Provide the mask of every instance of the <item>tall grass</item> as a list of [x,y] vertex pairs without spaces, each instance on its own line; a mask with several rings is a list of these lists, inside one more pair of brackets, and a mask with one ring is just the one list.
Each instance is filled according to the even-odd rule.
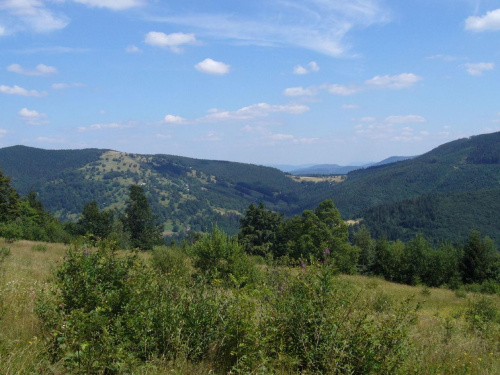
[[[399,369],[392,373],[409,374],[500,374],[500,327],[499,314],[500,300],[498,296],[485,296],[465,291],[465,299],[446,289],[412,287],[388,282],[380,279],[357,276],[341,276],[335,283],[336,293],[341,293],[343,288],[352,288],[352,293],[363,292],[362,305],[370,306],[381,317],[392,313],[394,308],[410,297],[421,306],[417,313],[417,324],[408,326],[408,342],[407,353]],[[10,254],[4,256],[0,264],[0,374],[59,374],[65,371],[60,363],[52,364],[43,339],[42,325],[35,312],[36,298],[42,289],[48,289],[54,282],[52,270],[63,263],[68,246],[56,244],[41,244],[25,241],[6,243],[0,238],[0,248],[10,249]],[[230,306],[229,315],[236,319],[246,316],[245,325],[232,324],[230,328],[234,334],[231,339],[240,340],[238,363],[239,369],[247,369],[245,361],[260,359],[261,352],[246,352],[245,345],[250,345],[265,334],[275,338],[280,345],[289,343],[288,336],[256,330],[250,336],[241,336],[242,330],[259,328],[259,319],[266,317],[265,313],[258,313],[273,296],[266,295],[266,290],[262,288],[256,292],[248,293],[244,289],[226,290],[221,297],[238,299],[238,303]],[[206,357],[198,361],[191,361],[188,354],[175,357],[159,357],[137,362],[129,373],[150,375],[167,373],[186,374],[206,374],[215,372],[214,358]],[[189,274],[194,272],[189,259],[184,255],[172,253],[168,255],[153,255],[153,260],[161,269],[161,262],[169,266],[161,270],[165,277],[177,278],[181,283],[189,283]],[[265,373],[273,371],[279,374],[294,373],[293,351],[285,358],[275,357],[254,370]],[[297,304],[315,289],[308,289],[305,284],[296,284],[293,290],[283,290],[284,296]],[[305,272],[299,269],[289,273],[276,273],[276,283]],[[301,327],[307,327],[307,310],[298,311],[295,307],[296,316],[301,318]],[[276,313],[286,309],[286,305],[280,305],[284,300],[274,300]],[[329,322],[329,316],[317,315],[318,321]],[[292,320],[283,320],[282,324],[294,329]],[[47,251],[32,251],[38,245],[46,246]],[[303,366],[306,372],[314,374],[314,367]],[[149,263],[152,257],[140,255],[143,261]],[[176,266],[183,268],[182,272],[176,273]],[[316,312],[313,304],[306,308]],[[316,332],[315,327],[308,327],[312,332]],[[328,354],[329,346],[322,348]],[[282,364],[271,368],[278,362]],[[168,262],[160,258],[167,257]],[[297,280],[308,280],[303,277]]]

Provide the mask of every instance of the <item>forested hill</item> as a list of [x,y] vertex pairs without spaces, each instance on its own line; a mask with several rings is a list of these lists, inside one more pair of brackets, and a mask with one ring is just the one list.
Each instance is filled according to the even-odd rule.
[[334,200],[344,217],[353,218],[368,208],[388,203],[392,203],[429,194],[444,194],[462,192],[473,192],[486,189],[495,189],[500,187],[500,132],[462,139],[442,145],[427,153],[412,159],[350,172],[347,179],[341,184],[334,186],[330,192],[324,196]]
[[208,230],[214,223],[233,234],[238,228],[240,214],[252,203],[262,201],[270,208],[288,214],[298,213],[303,209],[302,200],[311,194],[315,196],[321,191],[328,190],[332,182],[318,183],[297,182],[275,168],[233,162],[204,160],[168,155],[143,155],[96,149],[76,150],[44,150],[22,146],[0,148],[0,167],[5,175],[11,177],[13,186],[21,195],[25,195],[31,190],[38,192],[40,199],[47,209],[63,220],[75,220],[86,203],[96,199],[101,208],[122,209],[126,201],[129,184],[138,184],[144,187],[153,210],[162,222],[166,222],[167,233],[177,232],[189,227],[194,230]]
[[408,240],[420,232],[435,242],[442,241],[460,241],[466,238],[470,229],[476,229],[493,238],[500,246],[500,233],[497,226],[500,221],[500,133],[492,133],[458,140],[443,145],[419,157],[391,164],[350,172],[345,182],[334,187],[326,196],[333,199],[345,218],[362,218],[374,236],[385,236],[389,239]]
[[188,228],[205,231],[216,224],[229,233],[237,232],[241,213],[252,203],[261,201],[270,209],[290,216],[317,206],[324,199],[333,199],[344,219],[362,219],[374,235],[408,239],[421,231],[433,241],[465,239],[472,228],[492,237],[500,244],[500,234],[494,224],[500,222],[500,209],[498,205],[500,194],[500,133],[492,133],[453,141],[413,159],[352,171],[344,178],[324,178],[322,182],[311,182],[288,175],[274,168],[232,162],[204,160],[168,155],[142,155],[95,149],[50,151],[21,146],[0,149],[0,167],[4,174],[12,178],[12,185],[23,195],[34,189],[48,210],[63,220],[76,220],[86,202],[97,200],[101,209],[106,208],[121,210],[126,202],[129,184],[137,184],[144,187],[154,213],[165,223],[166,234],[174,234]]

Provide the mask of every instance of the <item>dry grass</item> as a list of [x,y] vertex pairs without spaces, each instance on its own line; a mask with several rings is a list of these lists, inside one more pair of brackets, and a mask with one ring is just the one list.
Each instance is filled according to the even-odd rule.
[[[486,330],[474,330],[463,316],[471,300],[477,297],[469,293],[466,298],[460,298],[452,291],[443,289],[415,287],[392,283],[380,279],[360,276],[341,276],[359,287],[389,296],[394,302],[402,301],[409,296],[414,296],[414,301],[422,304],[417,325],[410,332],[412,342],[411,351],[401,373],[406,374],[500,374],[500,323],[493,324]],[[7,256],[1,267],[0,278],[0,307],[5,312],[0,322],[0,375],[19,374],[52,374],[43,345],[40,339],[40,324],[34,312],[36,293],[43,288],[45,283],[50,282],[51,270],[62,261],[67,245],[47,244],[47,252],[33,251],[34,242],[24,241],[8,244],[0,238],[0,247],[10,248],[12,254]],[[209,364],[194,365],[181,360],[174,363],[165,363],[160,361],[143,365],[135,370],[133,374],[205,374],[210,372]],[[500,309],[500,297],[489,297]],[[148,259],[150,254],[140,253],[141,258]]]
[[320,182],[327,182],[340,183],[346,180],[347,179],[347,175],[334,175],[317,177],[297,176],[292,175],[288,175],[289,177],[295,181],[300,182],[304,181],[309,182],[319,183]]

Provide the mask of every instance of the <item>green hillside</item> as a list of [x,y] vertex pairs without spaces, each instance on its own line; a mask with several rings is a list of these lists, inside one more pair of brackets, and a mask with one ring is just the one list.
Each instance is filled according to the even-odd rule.
[[21,146],[0,149],[0,167],[4,174],[11,177],[13,186],[23,195],[35,189],[46,208],[62,220],[76,220],[84,205],[95,199],[101,208],[123,210],[131,183],[144,186],[153,211],[165,225],[165,235],[180,233],[187,228],[197,231],[206,231],[216,224],[230,234],[237,231],[241,214],[251,203],[262,201],[269,209],[291,216],[316,206],[325,199],[332,199],[345,219],[363,219],[374,235],[384,235],[390,238],[408,239],[418,232],[422,232],[432,240],[462,240],[474,228],[500,241],[495,224],[500,221],[499,199],[500,181],[500,132],[462,139],[445,144],[416,158],[350,172],[346,178],[331,178],[319,179],[315,182],[297,179],[274,168],[223,161],[204,160],[168,155],[143,155],[96,149],[76,150],[43,150]]
[[330,186],[331,182],[319,184],[295,181],[282,172],[273,168],[233,162],[203,160],[167,155],[142,155],[95,149],[79,150],[43,150],[21,146],[0,149],[0,166],[4,174],[11,177],[13,186],[24,196],[31,190],[37,191],[44,206],[62,220],[76,220],[86,202],[96,200],[101,208],[122,210],[126,201],[129,185],[138,184],[145,188],[154,213],[165,223],[166,234],[171,234],[189,228],[199,231],[206,231],[216,224],[231,233],[235,233],[238,228],[240,214],[253,202],[263,201],[269,208],[289,214],[294,214],[302,209],[301,199]]
[[360,213],[368,208],[387,203],[394,203],[407,199],[415,198],[429,194],[443,194],[463,192],[473,192],[479,190],[498,188],[500,180],[500,133],[493,133],[459,140],[445,144],[423,155],[413,159],[351,172],[345,182],[334,187],[324,196],[333,199],[345,218],[354,218],[359,217]]

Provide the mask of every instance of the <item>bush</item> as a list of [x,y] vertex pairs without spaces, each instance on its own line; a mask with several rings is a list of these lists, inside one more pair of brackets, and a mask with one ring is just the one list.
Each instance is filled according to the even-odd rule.
[[218,280],[223,282],[227,285],[236,284],[241,287],[246,284],[255,282],[258,278],[257,269],[245,253],[242,247],[235,238],[231,238],[219,229],[215,227],[210,234],[205,235],[193,245],[191,252],[193,253],[195,258],[194,265],[205,278],[210,282]]

